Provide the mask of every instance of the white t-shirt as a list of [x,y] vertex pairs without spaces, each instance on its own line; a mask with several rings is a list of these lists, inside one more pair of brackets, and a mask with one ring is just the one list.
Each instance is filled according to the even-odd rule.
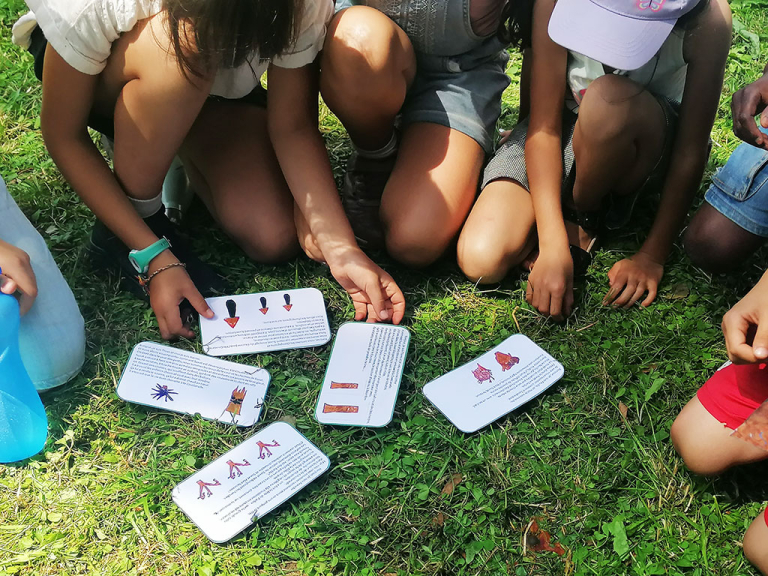
[[[22,17],[14,27],[14,42],[22,46],[28,46],[30,36],[36,25],[40,27],[47,40],[69,65],[83,73],[91,75],[99,74],[105,67],[111,51],[111,45],[120,35],[133,29],[137,22],[161,12],[163,8],[163,0],[25,0],[31,12]],[[288,51],[272,60],[273,65],[285,68],[298,68],[313,62],[323,45],[327,25],[333,14],[334,0],[306,0],[295,45]],[[269,63],[260,59],[258,54],[254,52],[239,68],[219,70],[212,86],[211,94],[228,98],[239,98],[248,94],[257,86]]]

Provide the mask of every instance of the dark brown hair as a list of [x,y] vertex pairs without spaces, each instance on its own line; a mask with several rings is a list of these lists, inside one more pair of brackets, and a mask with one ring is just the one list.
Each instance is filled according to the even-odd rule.
[[183,72],[200,76],[206,71],[217,67],[234,68],[244,63],[250,55],[256,52],[262,60],[270,59],[286,51],[294,42],[298,32],[304,0],[164,0],[170,36],[176,59]]
[[502,12],[500,28],[498,34],[502,41],[521,50],[531,47],[532,39],[533,13],[534,0],[508,0],[505,5]]

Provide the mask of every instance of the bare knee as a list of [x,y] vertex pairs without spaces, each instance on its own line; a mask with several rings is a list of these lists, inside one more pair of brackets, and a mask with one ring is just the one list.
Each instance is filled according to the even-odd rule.
[[628,125],[633,119],[632,109],[634,100],[643,92],[643,88],[631,80],[613,75],[604,75],[591,83],[585,94],[579,109],[578,128],[580,138],[584,146],[594,143],[601,144],[620,138],[626,138]]
[[333,109],[334,101],[343,96],[344,100],[361,104],[388,98],[393,100],[393,105],[400,106],[406,90],[415,72],[415,58],[412,47],[404,33],[386,16],[378,10],[364,6],[354,6],[343,11],[336,16],[329,29],[322,56],[321,88],[325,99]]
[[394,259],[407,266],[415,268],[425,267],[433,263],[445,252],[452,238],[445,236],[445,230],[436,230],[432,227],[424,226],[423,220],[419,222],[400,219],[393,222],[389,225],[385,225],[385,242],[387,251]]
[[768,527],[765,516],[762,513],[752,524],[745,535],[743,543],[743,547],[746,558],[760,570],[763,574],[768,575]]
[[487,235],[474,234],[470,235],[462,233],[458,243],[457,252],[458,264],[463,272],[471,281],[481,284],[491,284],[499,282],[504,278],[512,267],[520,262],[528,254],[524,253],[524,246],[520,246],[519,250],[511,252],[505,250],[501,242]]
[[299,249],[298,239],[292,218],[275,217],[267,224],[257,222],[247,214],[238,217],[232,216],[228,218],[223,214],[221,220],[225,230],[247,255],[252,260],[262,263],[278,263],[286,261],[296,256]]
[[680,414],[674,422],[670,431],[670,436],[676,450],[683,460],[687,468],[693,473],[704,476],[715,476],[723,472],[729,467],[728,463],[709,452],[697,441],[698,436],[694,427],[689,425],[690,421],[685,414]]
[[722,273],[732,271],[761,246],[764,240],[740,228],[707,204],[704,204],[694,216],[683,237],[683,246],[691,261],[697,266],[711,273]]

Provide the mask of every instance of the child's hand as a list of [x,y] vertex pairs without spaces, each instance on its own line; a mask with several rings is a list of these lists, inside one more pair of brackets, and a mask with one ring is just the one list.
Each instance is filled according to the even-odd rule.
[[[152,308],[155,313],[162,338],[166,340],[170,340],[180,336],[192,339],[196,334],[188,327],[182,323],[179,305],[186,298],[200,315],[210,319],[215,315],[192,281],[184,268],[180,266],[176,266],[158,273],[151,281],[149,286],[150,302]],[[148,274],[178,260],[167,251],[152,261]]]
[[529,276],[526,297],[527,302],[545,316],[550,316],[559,321],[571,314],[574,299],[573,288],[573,261],[569,250],[559,252],[541,253],[535,262]]
[[30,262],[29,255],[24,251],[10,244],[0,240],[0,268],[2,272],[0,276],[0,292],[11,295],[18,291],[20,295],[19,299],[20,313],[23,316],[31,309],[38,292],[36,278]]
[[367,318],[367,322],[390,321],[395,324],[399,324],[404,316],[405,306],[405,300],[404,295],[391,276],[374,263],[359,248],[345,252],[344,257],[338,259],[338,264],[329,264],[332,273],[342,287],[350,294],[355,310],[355,320],[360,321]]
[[739,138],[748,143],[768,150],[768,136],[758,129],[755,122],[755,116],[761,114],[760,122],[763,128],[768,128],[768,72],[761,78],[737,91],[733,96],[731,105],[732,111],[734,132]]
[[639,252],[633,256],[617,262],[608,273],[610,288],[603,300],[603,305],[610,305],[615,308],[620,307],[629,308],[633,305],[647,292],[647,296],[640,305],[647,307],[655,300],[664,269],[663,265],[643,252]]
[[764,362],[768,357],[768,272],[750,292],[729,311],[725,314],[722,323],[722,327],[730,360],[736,364],[746,364]]

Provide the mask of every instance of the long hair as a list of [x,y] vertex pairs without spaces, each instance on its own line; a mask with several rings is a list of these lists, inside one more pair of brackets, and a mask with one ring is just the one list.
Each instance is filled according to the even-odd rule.
[[295,41],[298,32],[304,0],[164,0],[170,37],[176,59],[185,75],[189,73],[199,76],[209,69],[218,67],[233,68],[243,64],[250,55],[257,52],[260,59],[270,59],[286,51]]
[[501,40],[508,44],[521,50],[531,47],[532,42],[533,8],[535,0],[508,0],[505,4],[502,12],[500,25],[498,34]]

